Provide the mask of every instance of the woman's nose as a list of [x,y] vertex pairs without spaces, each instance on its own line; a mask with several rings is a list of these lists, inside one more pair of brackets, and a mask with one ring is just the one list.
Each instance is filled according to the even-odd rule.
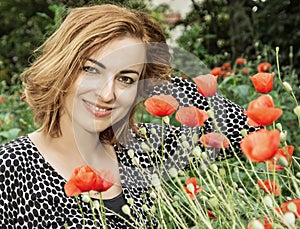
[[102,101],[107,102],[111,101],[115,99],[114,85],[114,81],[112,80],[108,80],[104,82],[102,82],[100,83],[97,88],[97,95]]

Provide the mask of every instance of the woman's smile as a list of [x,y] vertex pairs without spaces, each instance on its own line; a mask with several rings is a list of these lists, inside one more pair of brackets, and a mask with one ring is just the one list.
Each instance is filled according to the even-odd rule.
[[108,107],[97,104],[84,100],[83,101],[86,106],[87,110],[91,112],[96,118],[100,118],[105,117],[111,115],[113,108]]

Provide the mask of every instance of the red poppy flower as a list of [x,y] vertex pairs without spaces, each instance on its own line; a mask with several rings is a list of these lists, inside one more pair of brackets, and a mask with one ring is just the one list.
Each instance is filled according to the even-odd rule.
[[228,62],[227,62],[223,64],[221,68],[223,69],[221,70],[230,71],[231,69],[231,64]]
[[214,75],[215,76],[220,76],[221,74],[221,67],[217,67],[213,68],[210,72],[210,74]]
[[271,91],[272,91],[273,87],[273,83],[274,75],[276,74],[272,73],[267,73],[262,72],[255,74],[256,75],[250,77],[251,80],[257,92],[262,93],[267,93]]
[[7,100],[3,97],[0,97],[0,103],[5,102]]
[[245,65],[247,62],[248,61],[244,58],[237,58],[235,61],[236,64],[239,65]]
[[268,62],[264,62],[260,63],[257,67],[258,72],[269,72],[271,68],[271,64]]
[[183,187],[185,191],[193,201],[196,197],[196,196],[199,192],[203,190],[203,188],[197,185],[197,179],[194,177],[190,177],[192,178],[188,178],[185,182],[186,185],[191,184],[193,185],[193,190],[189,189],[187,186]]
[[270,194],[274,194],[274,196],[279,196],[281,188],[280,189],[279,183],[278,185],[275,181],[271,180],[267,180],[263,182],[262,180],[258,180],[258,182],[257,183],[260,188],[266,193]]
[[207,210],[208,215],[210,219],[215,220],[216,218],[212,210]]
[[115,180],[114,176],[111,171],[107,170],[103,170],[97,171],[87,165],[76,167],[69,181],[65,184],[64,189],[67,196],[73,196],[81,194],[81,193],[93,190],[93,191],[102,192],[107,190],[113,185]]
[[278,150],[273,159],[266,162],[267,168],[270,172],[271,171],[275,169],[277,171],[283,170],[284,168],[278,164],[277,160],[281,157],[283,157],[287,160],[288,164],[289,165],[290,165],[292,158],[292,157],[294,150],[294,146],[288,145],[290,146],[285,146],[279,149]]
[[292,212],[288,209],[288,205],[291,203],[294,203],[296,205],[297,209],[297,211],[295,212],[293,212],[299,221],[300,221],[300,199],[293,199],[288,201],[287,201],[281,204],[280,209],[283,213],[290,212]]
[[212,132],[201,136],[199,140],[200,140],[200,143],[206,147],[211,148],[225,148],[229,147],[229,142],[227,138],[223,135],[219,133]]
[[168,116],[174,113],[177,109],[179,105],[179,104],[175,98],[173,96],[169,95],[159,94],[161,95],[155,95],[147,99],[144,104],[146,108],[147,111],[154,116],[162,117],[164,116]]
[[255,132],[253,132],[243,138],[241,142],[241,148],[242,152],[246,155],[249,160],[256,162],[263,162],[267,160],[270,160],[276,153],[277,152],[280,141],[280,134],[278,130],[271,130],[271,131],[264,129],[262,129]]
[[202,126],[204,125],[204,123],[209,117],[207,113],[205,111],[201,110],[194,106],[189,106],[191,107],[183,107],[178,110],[175,117],[180,123],[191,127]]
[[213,75],[209,74],[205,74],[207,75],[200,75],[192,79],[195,82],[199,93],[204,96],[207,97],[213,96],[216,92],[217,88],[217,77]]
[[241,71],[241,72],[243,75],[247,75],[250,71],[250,69],[248,68],[243,68]]
[[274,108],[274,104],[271,96],[269,95],[263,95],[252,101],[249,104],[247,111],[245,112],[248,117],[252,120],[259,125],[261,125],[265,126],[271,124],[279,118],[282,114],[282,110],[278,108]]

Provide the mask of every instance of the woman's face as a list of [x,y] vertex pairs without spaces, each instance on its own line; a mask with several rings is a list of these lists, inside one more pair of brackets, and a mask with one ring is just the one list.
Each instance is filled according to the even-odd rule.
[[65,112],[61,120],[71,121],[74,129],[80,127],[89,132],[97,133],[101,132],[116,123],[129,113],[137,95],[138,82],[144,66],[146,53],[144,44],[138,39],[131,37],[123,37],[125,38],[116,39],[88,58],[84,64],[80,74],[72,87],[66,97],[65,104]]

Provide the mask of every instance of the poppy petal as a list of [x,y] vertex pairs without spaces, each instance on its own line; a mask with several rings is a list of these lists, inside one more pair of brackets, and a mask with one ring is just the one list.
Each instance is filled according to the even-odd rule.
[[197,108],[197,107],[192,106],[190,107],[183,107],[178,110],[175,117],[180,123],[191,127],[202,126],[203,126],[205,121],[209,118],[208,114],[204,111]]
[[229,143],[226,137],[223,135],[219,133],[212,132],[204,135],[200,137],[200,143],[206,147],[211,148],[211,147],[216,148],[225,148],[229,147]]
[[274,130],[270,131],[263,129],[260,130],[255,132],[253,132],[243,138],[241,142],[241,148],[242,152],[246,155],[249,160],[256,162],[263,162],[272,158],[275,154],[277,152],[280,141],[280,134],[278,130]]
[[179,104],[175,98],[173,96],[169,95],[159,94],[161,95],[155,95],[147,99],[144,103],[145,107],[148,112],[154,116],[162,117],[164,116],[168,116],[174,113],[177,109],[179,105]]
[[215,95],[217,88],[217,79],[214,75],[208,74],[204,75],[200,75],[194,78],[193,79],[193,80],[196,84],[198,91],[200,94],[206,97],[209,97]]

